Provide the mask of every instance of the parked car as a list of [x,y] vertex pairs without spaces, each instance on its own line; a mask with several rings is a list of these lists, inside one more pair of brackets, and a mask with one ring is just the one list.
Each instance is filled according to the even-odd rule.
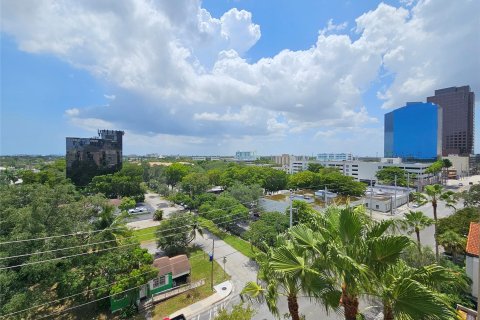
[[418,203],[414,203],[412,207],[414,208],[418,208],[420,205]]
[[147,208],[142,206],[143,207],[139,207],[133,208],[128,210],[128,213],[133,213],[131,214],[140,213],[148,212]]
[[458,186],[461,187],[463,186],[463,183],[459,183]]

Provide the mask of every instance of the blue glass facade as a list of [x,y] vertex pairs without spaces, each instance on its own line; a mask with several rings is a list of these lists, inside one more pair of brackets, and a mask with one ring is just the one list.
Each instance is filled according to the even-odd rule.
[[405,106],[385,114],[385,120],[384,153],[385,157],[399,157],[409,159],[414,159],[425,160],[436,159],[441,152],[441,110],[435,103],[410,102]]

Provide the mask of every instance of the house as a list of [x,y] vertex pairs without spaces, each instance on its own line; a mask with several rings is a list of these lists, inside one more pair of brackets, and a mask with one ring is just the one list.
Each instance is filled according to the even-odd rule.
[[468,276],[472,281],[472,296],[478,299],[478,295],[479,267],[479,259],[480,237],[480,223],[471,222],[470,225],[469,232],[467,240],[466,253],[466,272]]
[[138,306],[142,299],[148,299],[160,293],[168,290],[181,284],[188,282],[188,278],[191,270],[190,264],[187,256],[185,254],[172,257],[164,257],[158,258],[153,261],[153,265],[158,271],[157,277],[153,278],[147,283],[134,290],[128,291],[122,294],[110,297],[111,308],[111,312],[115,312],[134,304]]

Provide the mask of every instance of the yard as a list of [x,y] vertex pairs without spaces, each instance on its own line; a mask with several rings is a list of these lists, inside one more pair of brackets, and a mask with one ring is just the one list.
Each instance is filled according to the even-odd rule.
[[[207,254],[203,252],[200,248],[196,247],[191,249],[188,255],[190,256],[191,272],[191,282],[204,278],[207,282],[202,286],[162,302],[156,305],[152,313],[153,319],[162,319],[167,316],[178,310],[205,298],[209,296],[213,293],[211,289],[211,263]],[[218,284],[229,279],[229,275],[225,275],[222,267],[214,260],[214,285]]]
[[133,236],[135,236],[138,241],[141,242],[145,241],[154,240],[156,235],[157,226],[153,226],[155,227],[150,227],[142,229],[134,230],[133,232]]
[[227,233],[221,230],[211,221],[202,217],[198,217],[198,221],[199,221],[202,228],[206,229],[216,236],[218,237],[246,256],[253,259],[255,255],[254,249],[257,249],[248,242],[236,236]]

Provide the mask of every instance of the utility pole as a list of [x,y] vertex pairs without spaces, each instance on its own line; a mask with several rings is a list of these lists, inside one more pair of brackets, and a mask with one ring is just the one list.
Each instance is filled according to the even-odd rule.
[[210,257],[211,263],[211,288],[212,292],[214,290],[213,286],[214,286],[213,276],[214,268],[214,250],[215,248],[214,239],[212,239],[212,253]]
[[325,210],[327,207],[327,200],[328,202],[327,197],[327,188],[325,184],[324,189],[324,200]]
[[293,199],[292,190],[290,190],[290,229],[293,225]]
[[397,208],[397,177],[395,174],[394,179],[394,207],[395,207],[393,211],[393,215],[394,214]]
[[409,172],[407,172],[407,189],[408,187],[407,191],[408,189],[407,194],[407,207],[409,207],[409,203],[410,199],[409,201],[410,191],[410,181]]
[[370,202],[369,206],[370,212],[370,217],[372,220],[373,216],[372,208],[373,204],[373,191],[374,193],[373,186],[373,182],[371,178],[370,180]]

